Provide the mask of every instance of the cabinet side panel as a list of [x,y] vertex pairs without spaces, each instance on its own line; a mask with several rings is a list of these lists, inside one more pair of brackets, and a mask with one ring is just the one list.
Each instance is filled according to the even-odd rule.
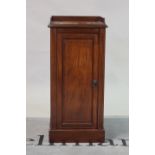
[[57,64],[56,55],[56,29],[54,28],[52,29],[50,29],[50,106],[51,104],[50,113],[50,129],[56,129],[56,112],[55,108],[56,109],[57,96],[56,92],[57,88],[56,82],[57,84],[57,72],[56,67],[57,69],[56,65]]
[[105,68],[104,70],[105,66],[105,29],[103,28],[100,29],[99,38],[99,63],[98,61],[99,65],[99,91],[98,106],[98,127],[99,129],[103,129],[103,125],[104,121],[103,123],[104,111],[104,74],[105,74],[104,72]]

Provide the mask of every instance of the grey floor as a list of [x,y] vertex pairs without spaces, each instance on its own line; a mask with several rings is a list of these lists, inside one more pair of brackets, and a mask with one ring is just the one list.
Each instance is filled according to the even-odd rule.
[[[106,136],[106,142],[101,145],[96,144],[98,143],[93,143],[93,146],[91,146],[87,143],[80,143],[80,145],[76,147],[74,143],[68,143],[64,146],[60,143],[55,144],[51,146],[49,145],[48,140],[49,119],[47,118],[27,118],[27,137],[27,155],[73,155],[71,154],[78,155],[95,155],[93,154],[100,155],[128,155],[129,153],[129,143],[128,139],[129,135],[129,119],[127,118],[118,118],[113,117],[109,118],[105,118],[104,124],[105,128]],[[39,135],[43,135],[43,140],[41,141],[41,145],[37,145],[39,144],[41,139]],[[123,143],[122,141],[123,138]]]

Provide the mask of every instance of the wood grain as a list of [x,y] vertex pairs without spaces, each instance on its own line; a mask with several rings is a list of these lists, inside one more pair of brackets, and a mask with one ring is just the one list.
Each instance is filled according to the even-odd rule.
[[[103,142],[105,136],[103,124],[104,104],[104,75],[105,53],[105,23],[104,18],[100,17],[77,17],[69,16],[65,17],[59,16],[55,16],[51,18],[51,23],[56,22],[60,26],[51,27],[51,51],[50,57],[51,63],[50,62],[51,75],[51,92],[50,90],[51,98],[51,114],[50,121],[49,142],[98,142]],[[69,22],[69,26],[70,27],[66,28],[66,22]],[[74,26],[78,24],[78,28]],[[90,26],[93,25],[93,28]]]

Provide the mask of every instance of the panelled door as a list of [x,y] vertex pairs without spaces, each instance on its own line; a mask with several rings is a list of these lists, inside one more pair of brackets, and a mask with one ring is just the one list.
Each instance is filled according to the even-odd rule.
[[87,32],[82,32],[82,30],[73,29],[68,32],[67,33],[67,29],[59,29],[56,36],[57,40],[57,46],[56,44],[57,50],[57,108],[56,106],[57,114],[57,128],[62,129],[66,129],[70,128],[75,129],[84,129],[86,128],[93,129],[97,128],[97,124],[98,94],[98,83],[99,85],[98,76],[98,57],[99,55],[98,50],[99,46],[98,39],[98,33],[92,33],[91,30]]

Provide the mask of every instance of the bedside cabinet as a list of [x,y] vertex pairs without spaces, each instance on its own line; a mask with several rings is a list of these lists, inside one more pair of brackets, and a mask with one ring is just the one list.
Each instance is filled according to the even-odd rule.
[[100,17],[90,16],[52,16],[49,26],[51,39],[50,42],[51,51],[50,52],[50,89],[51,105],[50,109],[51,115],[50,120],[49,141],[50,143],[57,142],[104,142],[105,135],[103,123],[104,111],[104,77],[105,55],[105,30],[106,26],[104,18]]

